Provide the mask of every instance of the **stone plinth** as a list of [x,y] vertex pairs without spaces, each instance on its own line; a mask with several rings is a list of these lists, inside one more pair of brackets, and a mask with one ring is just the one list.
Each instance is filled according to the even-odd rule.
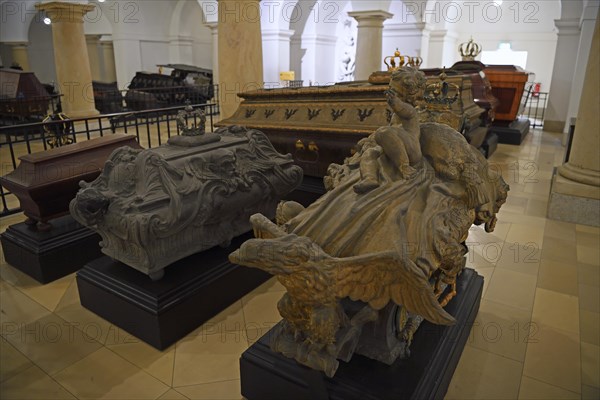
[[598,113],[598,104],[600,104],[600,93],[598,89],[600,85],[600,40],[599,23],[596,24],[585,76],[585,83],[581,97],[577,120],[568,162],[559,167],[554,177],[548,209],[548,217],[575,223],[600,226],[600,155],[598,151],[600,147],[600,113]]

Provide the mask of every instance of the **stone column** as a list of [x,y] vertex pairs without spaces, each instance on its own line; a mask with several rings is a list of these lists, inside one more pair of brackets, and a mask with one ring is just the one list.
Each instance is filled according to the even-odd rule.
[[279,73],[283,71],[289,71],[290,67],[290,39],[293,33],[293,30],[284,30],[275,29],[271,30],[262,30],[263,48],[263,54],[264,76],[265,85],[271,85],[271,87],[278,87],[280,82]]
[[[574,73],[572,79],[571,88],[566,119],[567,122],[572,118],[577,117],[580,104],[581,93],[584,86],[584,76],[588,62],[594,28],[598,15],[598,11],[599,7],[598,2],[588,2],[588,4],[583,10],[580,22],[580,29],[579,44],[576,56],[574,60],[575,64]],[[566,123],[563,132],[567,132],[570,127]]]
[[83,16],[88,12],[94,9],[95,5],[87,4],[56,2],[35,4],[36,9],[46,12],[51,21],[57,80],[62,94],[61,101],[63,112],[71,118],[85,117],[99,114],[95,107],[91,82],[92,77],[83,27]]
[[570,93],[574,72],[580,33],[579,23],[579,19],[574,19],[555,20],[555,25],[558,30],[556,50],[550,90],[548,97],[548,103],[545,114],[544,123],[544,130],[555,132],[563,132],[569,105],[569,97],[564,94]]
[[381,10],[374,10],[370,11],[359,11],[349,12],[348,15],[356,19],[358,23],[357,42],[356,61],[355,80],[367,80],[371,73],[381,69],[382,57],[382,42],[383,22],[387,19],[391,18],[394,14]]
[[240,101],[236,93],[263,87],[263,63],[259,0],[219,0],[218,4],[219,12],[218,30],[219,34],[218,48],[219,90],[221,118],[228,118],[235,112]]
[[85,35],[88,54],[91,73],[92,75],[92,80],[97,81],[102,81],[101,70],[102,66],[100,60],[99,46],[99,42],[101,35]]
[[[30,71],[29,60],[27,48],[27,43],[8,43],[11,47],[12,51],[12,55],[13,63],[17,63],[22,67],[23,71]],[[5,66],[9,67],[10,65]]]
[[218,21],[208,22],[205,25],[211,29],[212,41],[212,60],[213,80],[214,84],[219,82],[218,54],[219,56],[218,37]]
[[117,82],[115,62],[114,51],[112,40],[101,40],[100,43],[102,51],[103,71],[102,81],[106,82]]
[[554,176],[548,209],[548,217],[575,223],[600,226],[600,154],[598,150],[600,146],[600,114],[597,109],[600,102],[600,93],[598,89],[600,85],[600,23],[596,22],[585,74],[584,82],[573,140],[568,162],[558,168],[558,173]]

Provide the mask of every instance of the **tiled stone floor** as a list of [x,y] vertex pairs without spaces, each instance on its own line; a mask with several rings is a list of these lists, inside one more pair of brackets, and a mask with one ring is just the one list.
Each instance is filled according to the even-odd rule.
[[[521,146],[501,145],[489,161],[500,170],[511,187],[507,204],[502,209],[496,231],[488,235],[480,227],[473,227],[468,239],[470,250],[468,264],[486,278],[480,312],[447,394],[447,399],[600,399],[600,228],[547,220],[545,214],[553,166],[561,164],[563,153],[559,135],[534,130]],[[80,306],[74,274],[43,286],[6,264],[3,259],[0,268],[0,399],[241,399],[238,358],[245,349],[280,319],[275,305],[282,294],[282,286],[272,279],[244,297],[165,351],[157,351]],[[23,220],[22,214],[1,219],[2,227]]]

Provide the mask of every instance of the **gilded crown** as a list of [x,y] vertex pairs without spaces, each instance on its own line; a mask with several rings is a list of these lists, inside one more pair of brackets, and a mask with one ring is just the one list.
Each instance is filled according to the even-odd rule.
[[453,83],[446,82],[447,75],[444,68],[438,77],[440,81],[426,85],[425,92],[423,99],[430,106],[427,108],[438,109],[449,109],[452,104],[457,101],[460,93],[460,87]]
[[401,55],[401,54],[397,48],[393,56],[388,56],[384,58],[384,62],[387,67],[389,72],[397,70],[406,65],[413,67],[418,69],[422,62],[422,58],[417,56],[415,57],[405,55]]
[[481,46],[477,43],[471,38],[468,42],[461,43],[459,47],[459,51],[461,55],[463,61],[474,61],[476,56],[481,53]]

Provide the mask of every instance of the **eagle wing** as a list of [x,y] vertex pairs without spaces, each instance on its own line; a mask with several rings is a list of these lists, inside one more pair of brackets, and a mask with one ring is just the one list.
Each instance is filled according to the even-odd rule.
[[334,258],[336,266],[336,295],[341,298],[348,297],[353,300],[367,302],[374,310],[382,309],[390,300],[399,305],[403,305],[409,311],[420,315],[432,323],[443,325],[451,325],[455,323],[455,319],[443,309],[435,295],[426,273],[420,269],[409,258],[400,258],[396,252],[391,251],[344,258]]

